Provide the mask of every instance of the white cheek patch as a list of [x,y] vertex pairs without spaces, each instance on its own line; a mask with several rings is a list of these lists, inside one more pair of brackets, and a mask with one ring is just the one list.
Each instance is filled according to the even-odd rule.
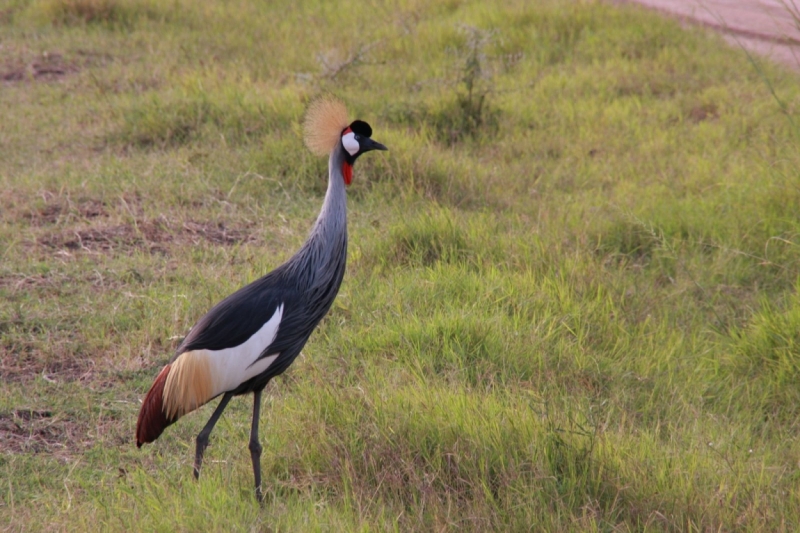
[[355,156],[358,152],[360,148],[359,143],[355,139],[355,135],[352,131],[342,136],[342,143],[344,147],[351,156]]

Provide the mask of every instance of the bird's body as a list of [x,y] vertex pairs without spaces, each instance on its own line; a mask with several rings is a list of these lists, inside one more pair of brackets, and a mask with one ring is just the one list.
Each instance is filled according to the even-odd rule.
[[200,319],[180,345],[170,363],[163,368],[144,400],[137,424],[137,446],[155,440],[165,428],[182,416],[220,395],[224,397],[197,440],[195,475],[199,475],[202,458],[211,430],[230,399],[236,395],[254,393],[255,399],[250,445],[258,496],[260,500],[260,446],[257,435],[261,393],[271,379],[285,371],[299,354],[315,328],[330,309],[344,277],[347,250],[346,188],[352,178],[352,167],[356,158],[368,150],[386,148],[370,139],[371,129],[366,123],[355,121],[348,126],[344,109],[338,101],[322,100],[310,109],[306,122],[307,144],[318,153],[324,148],[329,151],[329,183],[322,209],[306,242],[294,256],[274,270],[222,300]]

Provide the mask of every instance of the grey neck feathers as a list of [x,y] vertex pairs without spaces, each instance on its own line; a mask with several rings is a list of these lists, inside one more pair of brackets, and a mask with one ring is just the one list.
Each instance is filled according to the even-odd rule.
[[345,153],[340,143],[330,154],[329,163],[329,178],[327,191],[322,208],[312,231],[311,238],[318,232],[331,237],[341,234],[346,237],[346,188],[342,171],[342,166],[345,160]]
[[298,277],[296,281],[308,289],[336,284],[336,291],[344,273],[347,250],[346,192],[342,168],[345,156],[341,143],[331,153],[329,161],[329,179],[327,193],[320,213],[307,240],[301,249],[290,262],[294,264]]

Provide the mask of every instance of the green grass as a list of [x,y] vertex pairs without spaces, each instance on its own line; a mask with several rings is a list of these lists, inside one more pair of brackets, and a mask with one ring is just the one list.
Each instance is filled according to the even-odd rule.
[[[800,187],[797,118],[800,101],[797,75],[764,64],[760,70],[717,38],[638,9],[593,2],[366,1],[322,2],[91,0],[13,0],[1,8],[0,110],[0,529],[12,531],[794,531],[800,528],[800,391]],[[304,150],[299,126],[306,103],[321,91],[337,93],[391,151],[360,159],[349,194],[350,254],[347,277],[334,307],[289,372],[269,385],[262,416],[266,505],[254,502],[248,444],[250,399],[235,399],[214,432],[200,482],[191,473],[194,438],[214,408],[208,405],[174,425],[154,444],[137,451],[133,436],[139,401],[188,328],[217,300],[281,263],[302,243],[323,200],[326,162]]]

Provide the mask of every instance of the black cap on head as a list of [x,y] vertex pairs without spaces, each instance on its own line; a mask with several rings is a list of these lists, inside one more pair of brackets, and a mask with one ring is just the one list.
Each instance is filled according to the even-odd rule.
[[359,120],[355,120],[349,126],[352,131],[357,135],[365,137],[371,137],[372,133],[372,129],[369,124],[363,121]]

